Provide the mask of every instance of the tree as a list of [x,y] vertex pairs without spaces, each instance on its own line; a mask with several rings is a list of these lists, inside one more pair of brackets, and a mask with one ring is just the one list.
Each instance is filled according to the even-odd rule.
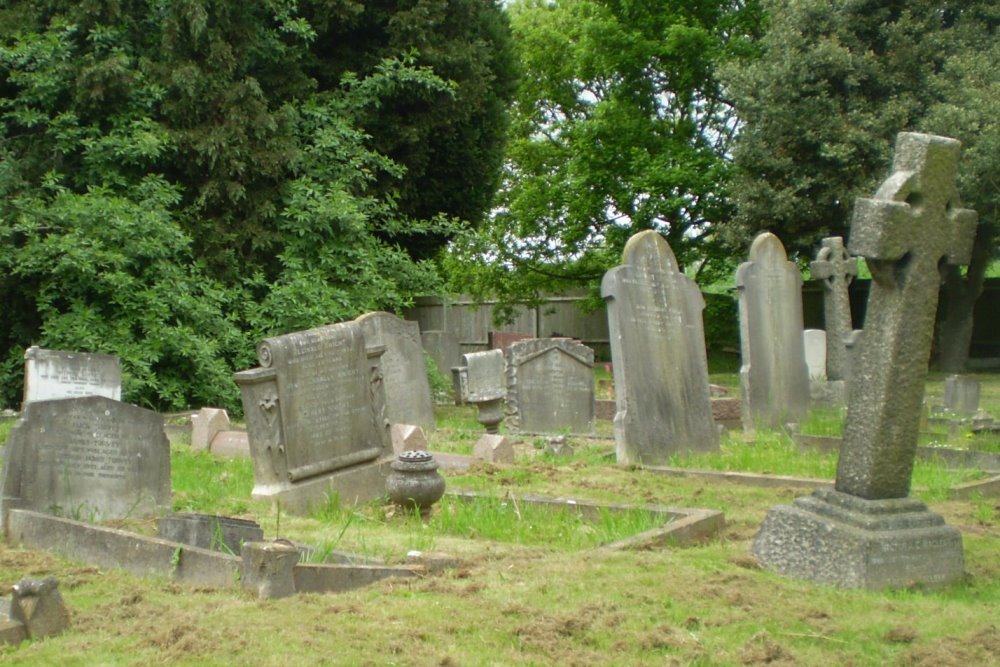
[[[979,293],[985,265],[995,256],[996,186],[988,178],[987,161],[978,146],[995,146],[993,111],[985,103],[996,89],[978,90],[985,65],[967,60],[992,48],[1000,13],[993,2],[848,0],[768,0],[765,5],[770,22],[761,43],[762,57],[729,68],[724,76],[735,100],[742,127],[734,147],[735,169],[731,190],[737,213],[724,235],[734,248],[744,248],[761,229],[775,232],[802,262],[811,256],[823,236],[846,236],[855,198],[870,195],[890,165],[894,138],[900,130],[936,132],[962,139],[966,156],[961,163],[960,188],[965,204],[981,212],[974,261],[966,274],[952,273],[949,278],[953,299],[941,300],[954,321],[971,333],[971,307]],[[967,335],[960,361],[968,351]],[[948,366],[957,365],[953,353]]]
[[[387,98],[448,99],[461,87],[418,65],[412,56],[376,57],[359,75],[346,69],[321,83],[315,76],[317,31],[293,3],[277,0],[262,3],[130,0],[126,2],[44,2],[33,0],[6,4],[0,11],[0,261],[0,297],[17,308],[2,311],[0,330],[5,359],[1,380],[6,401],[16,401],[22,352],[30,343],[112,353],[122,357],[126,398],[161,408],[210,403],[238,408],[231,372],[252,363],[253,342],[269,334],[351,318],[368,309],[398,310],[439,283],[435,265],[411,258],[403,243],[426,236],[449,237],[455,228],[444,215],[419,217],[400,210],[394,187],[406,182],[407,170],[372,148],[374,140],[363,130]],[[361,10],[356,2],[334,0],[305,7],[334,23]]]
[[456,288],[499,297],[508,314],[512,303],[532,303],[540,292],[587,286],[595,293],[603,272],[618,262],[626,240],[639,230],[654,229],[667,238],[681,263],[690,265],[712,255],[711,224],[729,216],[724,190],[729,168],[726,155],[735,125],[734,113],[715,75],[716,66],[751,48],[750,39],[759,19],[756,2],[688,2],[585,0],[523,0],[510,6],[512,26],[524,73],[512,111],[512,133],[498,205],[487,224],[453,243],[449,264]]

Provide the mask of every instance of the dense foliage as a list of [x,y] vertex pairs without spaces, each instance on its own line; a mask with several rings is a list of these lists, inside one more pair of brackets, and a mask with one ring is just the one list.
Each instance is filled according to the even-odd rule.
[[[308,3],[208,1],[52,2],[34,1],[7,3],[0,11],[0,282],[3,403],[17,404],[23,351],[29,344],[118,354],[123,361],[126,399],[162,408],[211,403],[237,407],[231,371],[252,363],[253,342],[261,336],[353,317],[367,309],[399,310],[415,295],[437,287],[436,268],[419,258],[454,232],[456,215],[475,219],[498,168],[505,96],[513,75],[490,49],[503,46],[504,23],[498,6],[488,1],[381,3],[376,6],[341,0]],[[428,152],[463,149],[469,178],[453,186],[448,199],[476,192],[477,202],[452,211],[429,200],[419,207],[405,192],[435,193],[433,177],[385,154],[400,141],[379,128],[401,129],[379,113],[403,115],[406,99],[425,109],[404,134]],[[461,55],[468,72],[433,73],[436,47],[451,53],[460,38],[477,45]],[[444,42],[416,28],[431,9],[441,22],[453,12],[466,18]],[[392,41],[363,48],[367,38],[350,32],[386,24],[402,30]],[[442,129],[463,124],[492,128],[489,140]],[[329,51],[349,33],[358,46],[334,62]],[[431,238],[412,255],[405,246],[424,236]]]
[[595,290],[604,271],[618,262],[626,240],[637,231],[656,228],[668,241],[683,266],[717,257],[710,224],[727,219],[728,146],[737,125],[732,108],[715,74],[719,64],[749,52],[761,17],[756,2],[683,1],[648,0],[625,3],[609,0],[521,0],[510,4],[511,21],[524,76],[512,110],[512,131],[499,204],[489,222],[453,243],[452,267],[455,288],[499,297],[508,314],[511,302],[532,302],[541,291],[583,286]]

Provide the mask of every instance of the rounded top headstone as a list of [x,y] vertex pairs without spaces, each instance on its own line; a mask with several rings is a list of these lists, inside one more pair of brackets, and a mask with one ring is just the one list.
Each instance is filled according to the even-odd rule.
[[675,272],[679,270],[676,258],[668,243],[660,234],[653,230],[645,230],[632,236],[625,245],[622,257],[623,264],[654,269],[660,271]]

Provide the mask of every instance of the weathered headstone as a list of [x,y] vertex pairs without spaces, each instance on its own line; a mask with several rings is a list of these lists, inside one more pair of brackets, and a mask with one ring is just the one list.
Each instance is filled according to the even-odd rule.
[[704,300],[696,284],[679,270],[674,254],[665,240],[653,230],[647,230],[630,237],[623,252],[623,264],[608,271],[603,277],[601,292],[607,305],[617,409],[614,422],[618,463],[657,465],[666,463],[669,456],[674,452],[714,450],[718,445],[718,432],[712,417],[702,317]]
[[145,517],[157,514],[170,505],[170,454],[161,416],[152,411],[98,396],[29,402],[11,433],[5,453],[0,519],[5,524],[7,509],[24,508],[82,520],[96,520]]
[[463,365],[454,369],[456,388],[456,392],[464,403],[475,404],[479,411],[479,420],[485,427],[488,433],[497,433],[499,424],[503,417],[503,402],[506,393],[503,350],[496,349],[487,351],[463,354]]
[[97,395],[117,400],[121,400],[121,371],[118,357],[111,355],[50,350],[32,346],[25,353],[24,403],[46,400]]
[[400,424],[392,424],[391,429],[391,436],[394,453],[399,454],[405,451],[428,450],[428,444],[424,432],[418,425]]
[[772,507],[753,543],[753,552],[764,565],[787,575],[848,587],[878,588],[917,584],[940,585],[962,577],[964,568],[961,534],[916,499],[908,497],[940,279],[938,269],[940,262],[967,263],[976,226],[976,212],[960,208],[955,181],[960,144],[953,139],[905,132],[898,136],[892,174],[884,181],[873,199],[858,199],[851,228],[850,251],[865,258],[873,277],[862,349],[848,401],[848,414],[834,489],[821,489],[789,506]]
[[58,589],[58,582],[53,576],[42,579],[23,579],[13,586],[10,610],[10,620],[23,625],[26,636],[31,639],[40,639],[59,634],[70,625],[70,614]]
[[158,522],[158,536],[164,539],[201,548],[227,552],[233,555],[240,554],[243,543],[263,540],[263,529],[254,521],[222,516],[196,513],[179,513],[160,518]]
[[228,430],[231,422],[228,414],[225,409],[205,407],[191,417],[191,446],[193,450],[198,451],[210,449],[214,439],[220,432]]
[[594,417],[594,353],[592,349],[576,341],[565,338],[528,339],[513,343],[505,350],[507,426],[514,432],[543,433],[567,432],[581,434],[592,432]]
[[964,417],[972,417],[976,415],[979,409],[980,393],[980,383],[974,378],[957,375],[951,375],[945,379],[944,392],[944,407],[957,415]]
[[374,312],[363,315],[355,320],[362,327],[367,346],[384,346],[386,350],[381,359],[386,399],[386,412],[391,423],[416,424],[427,430],[433,430],[435,426],[433,405],[418,324],[385,312]]
[[770,233],[763,233],[754,240],[749,253],[749,261],[740,266],[736,274],[736,284],[738,292],[742,364],[740,372],[744,428],[750,432],[757,426],[777,428],[804,418],[809,408],[809,381],[802,336],[803,324],[801,293],[802,278],[795,264],[788,261],[784,247],[776,236]]
[[503,464],[513,464],[515,459],[513,444],[511,440],[503,435],[487,433],[480,437],[475,444],[473,448],[473,456],[488,462]]
[[346,322],[265,339],[257,348],[260,367],[237,373],[234,377],[240,386],[255,475],[253,497],[280,501],[283,508],[300,513],[336,492],[345,503],[364,502],[382,494],[392,452],[379,358],[385,348],[366,348],[365,335],[357,322]]
[[819,329],[804,329],[803,334],[803,339],[806,363],[810,380],[823,380],[827,378],[826,372],[827,362],[827,332]]
[[829,237],[823,239],[821,248],[817,254],[816,260],[811,263],[810,270],[813,277],[821,280],[824,288],[824,317],[826,336],[826,370],[825,377],[834,381],[848,379],[847,342],[852,330],[852,323],[848,287],[858,271],[856,258],[848,256],[841,237]]

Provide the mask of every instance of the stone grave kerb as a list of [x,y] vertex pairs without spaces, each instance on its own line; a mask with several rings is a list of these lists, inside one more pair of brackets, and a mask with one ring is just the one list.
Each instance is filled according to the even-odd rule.
[[775,234],[765,232],[755,237],[748,254],[748,260],[737,268],[735,282],[739,296],[739,310],[742,366],[740,372],[744,429],[751,431],[757,426],[781,427],[790,422],[797,422],[806,416],[809,405],[809,380],[805,357],[801,295],[802,278],[797,266],[788,260],[784,246]]
[[929,356],[940,281],[939,264],[968,264],[977,220],[976,211],[960,208],[955,180],[961,144],[953,139],[913,133],[899,134],[892,173],[872,197],[856,201],[848,250],[865,258],[873,278],[857,377],[849,397],[844,442],[838,464],[836,490],[868,499],[905,498],[909,492],[918,434],[919,417]]
[[847,339],[853,329],[848,290],[850,284],[857,275],[858,271],[857,259],[847,254],[842,237],[830,237],[822,239],[822,245],[810,267],[813,278],[821,280],[824,288],[824,321],[827,334],[826,360],[826,377],[830,380],[845,380],[847,371]]

